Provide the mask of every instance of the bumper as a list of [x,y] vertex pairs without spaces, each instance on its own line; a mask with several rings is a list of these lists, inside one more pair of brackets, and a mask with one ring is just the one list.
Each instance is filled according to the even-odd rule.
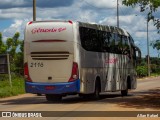
[[79,79],[73,82],[57,83],[52,83],[54,84],[48,83],[42,83],[26,82],[25,85],[25,89],[27,93],[33,93],[48,94],[64,94],[75,93],[79,93],[80,91],[80,81]]

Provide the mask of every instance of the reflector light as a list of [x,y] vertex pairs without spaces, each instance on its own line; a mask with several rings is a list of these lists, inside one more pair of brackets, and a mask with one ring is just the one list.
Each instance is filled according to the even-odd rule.
[[26,62],[24,65],[24,76],[26,80],[26,81],[31,82],[32,82],[31,77],[30,79],[29,73],[28,64]]
[[79,75],[78,77],[78,64],[75,62],[73,62],[72,71],[71,78],[70,76],[69,82],[73,82],[74,80],[78,79]]

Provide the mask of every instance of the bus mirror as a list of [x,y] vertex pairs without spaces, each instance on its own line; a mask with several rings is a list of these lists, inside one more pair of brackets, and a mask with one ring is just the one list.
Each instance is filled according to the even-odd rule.
[[140,64],[141,62],[141,51],[140,50],[136,51],[138,52],[137,60],[137,64]]

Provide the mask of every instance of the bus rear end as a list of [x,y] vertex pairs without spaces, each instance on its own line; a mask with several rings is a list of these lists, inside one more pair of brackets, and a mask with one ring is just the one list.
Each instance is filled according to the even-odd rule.
[[53,97],[58,96],[60,96],[58,98],[63,95],[67,94],[78,93],[80,89],[80,81],[78,78],[78,65],[74,60],[74,38],[73,23],[70,21],[40,21],[38,22],[29,22],[26,26],[25,32],[24,55],[24,72],[26,83],[25,81],[26,92],[29,93],[46,94],[46,96],[48,100],[52,100]]

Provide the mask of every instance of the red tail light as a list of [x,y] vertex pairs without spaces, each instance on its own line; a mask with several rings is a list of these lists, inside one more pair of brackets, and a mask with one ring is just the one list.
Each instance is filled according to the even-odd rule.
[[29,25],[33,23],[31,20],[28,24]]
[[67,21],[71,24],[73,24],[73,22],[71,20]]
[[24,65],[24,76],[26,80],[26,81],[31,82],[32,82],[31,77],[30,79],[29,73],[28,64],[26,62]]
[[75,80],[79,78],[78,69],[78,64],[75,62],[73,62],[72,71],[71,78],[70,76],[69,82],[73,82]]

